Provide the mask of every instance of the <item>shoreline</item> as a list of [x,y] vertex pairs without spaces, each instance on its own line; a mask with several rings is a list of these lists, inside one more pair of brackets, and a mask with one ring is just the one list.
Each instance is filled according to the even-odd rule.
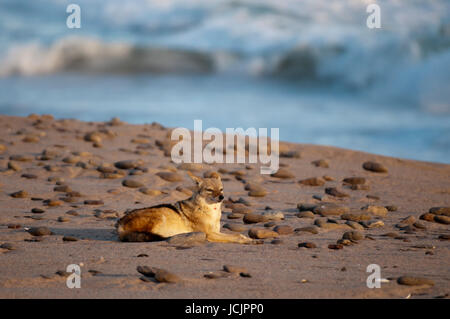
[[[450,207],[450,164],[403,159],[328,146],[279,142],[285,153],[280,159],[282,176],[260,175],[257,166],[245,164],[175,165],[164,154],[168,149],[167,137],[168,129],[158,124],[135,125],[115,120],[104,122],[86,122],[70,119],[54,119],[50,116],[15,117],[0,115],[0,246],[0,298],[331,298],[403,298],[411,294],[412,298],[432,298],[448,294],[450,287],[450,270],[445,266],[450,257],[448,215],[431,213],[431,221],[421,218],[434,207]],[[199,176],[210,170],[221,171],[227,201],[222,209],[222,232],[231,232],[230,227],[246,235],[253,226],[276,232],[261,245],[250,245],[206,243],[190,246],[174,246],[165,242],[139,243],[120,243],[113,231],[115,220],[127,210],[180,200],[188,197],[191,185],[186,169]],[[139,264],[168,269],[184,279],[180,283],[172,284],[144,281],[136,269]],[[67,289],[65,275],[55,274],[73,263],[83,263],[81,289]],[[379,289],[368,289],[366,267],[371,264],[380,264],[382,278],[392,278]],[[262,215],[267,212],[282,213],[284,219],[250,223],[244,223],[245,214],[251,213]],[[434,285],[423,284],[411,286],[397,283],[397,278],[407,275],[432,280]],[[235,274],[220,277],[226,264],[244,267],[252,277],[245,278]],[[380,163],[388,171],[384,173],[365,170],[362,166],[367,161]],[[24,228],[47,227],[54,235],[33,236]],[[123,169],[114,167],[114,163],[125,160],[139,161],[138,165]],[[263,188],[265,195],[249,196],[248,183]],[[343,234],[354,231],[363,235],[362,239],[344,242]],[[345,214],[364,215],[366,219],[358,221],[343,218]],[[177,177],[171,181],[157,176],[158,172],[168,172]],[[124,180],[134,180],[140,186],[133,188],[122,185]],[[315,248],[297,247],[303,243],[313,243]],[[219,275],[211,279],[204,276],[211,273]],[[318,209],[322,205],[340,209]],[[329,245],[342,245],[340,249],[331,249]]]

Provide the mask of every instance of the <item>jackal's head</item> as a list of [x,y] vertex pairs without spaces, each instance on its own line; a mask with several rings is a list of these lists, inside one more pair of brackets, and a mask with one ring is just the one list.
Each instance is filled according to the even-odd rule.
[[199,200],[204,200],[208,205],[221,203],[224,198],[223,187],[221,179],[219,173],[212,173],[209,178],[201,178],[196,176],[192,174],[188,174],[196,184],[198,189],[194,192],[194,196]]

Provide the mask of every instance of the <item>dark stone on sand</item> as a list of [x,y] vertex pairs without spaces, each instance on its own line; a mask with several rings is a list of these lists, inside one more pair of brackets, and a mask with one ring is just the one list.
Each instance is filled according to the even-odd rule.
[[313,212],[309,211],[302,211],[298,213],[294,216],[297,216],[299,218],[313,218],[315,217]]
[[45,213],[45,210],[44,210],[40,208],[33,208],[32,207],[31,212],[35,214],[40,214]]
[[78,238],[71,236],[65,236],[61,239],[64,241],[68,241],[72,242],[74,241],[78,241]]
[[223,227],[224,228],[228,229],[234,232],[242,232],[247,230],[247,227],[243,226],[245,225],[237,224],[224,224]]
[[318,160],[312,161],[311,164],[317,167],[325,168],[329,168],[329,164],[326,160],[322,159],[320,159]]
[[430,213],[424,213],[426,214],[422,214],[419,218],[422,220],[429,221],[429,222],[433,222],[434,220],[435,215]]
[[393,212],[398,210],[398,207],[394,205],[388,205],[384,207],[388,210],[388,211]]
[[340,198],[347,197],[349,197],[349,195],[341,191],[334,187],[330,187],[325,189],[325,193],[332,196]]
[[143,187],[144,185],[144,184],[136,180],[130,179],[126,179],[122,181],[122,185],[126,187],[132,188],[136,188]]
[[449,216],[439,215],[435,215],[434,217],[434,221],[438,223],[449,225],[450,223],[450,218]]
[[303,185],[312,186],[322,186],[325,184],[325,180],[319,177],[311,177],[313,178],[302,179],[304,180],[300,180],[297,182]]
[[315,248],[317,247],[316,244],[315,244],[311,242],[301,242],[303,243],[299,243],[298,246],[298,247],[303,248]]
[[243,219],[244,223],[249,224],[255,223],[266,222],[270,220],[266,217],[262,215],[254,213],[249,213],[245,215]]
[[381,164],[376,162],[370,161],[366,161],[368,162],[363,163],[362,167],[366,170],[379,173],[386,173],[389,171]]
[[11,197],[16,198],[24,198],[28,197],[28,193],[26,191],[22,190],[15,192],[10,194]]
[[279,234],[278,233],[268,229],[256,228],[251,228],[248,232],[249,237],[254,239],[258,239],[275,238],[279,236]]
[[29,229],[28,232],[29,233],[34,236],[41,236],[50,235],[52,234],[51,230],[47,227],[33,227]]
[[433,214],[440,215],[450,216],[450,207],[433,207],[429,209],[429,213]]
[[357,231],[347,231],[349,232],[345,232],[342,237],[343,239],[347,239],[353,241],[358,241],[364,239],[364,235],[361,233]]
[[176,182],[183,181],[183,176],[180,175],[180,174],[172,172],[160,172],[155,174],[160,177],[160,178],[169,182]]
[[249,271],[244,267],[236,266],[227,264],[223,266],[223,270],[229,273],[238,273],[236,274],[242,273],[246,273]]
[[56,192],[63,192],[67,193],[72,191],[70,187],[67,185],[61,185],[59,186],[55,186],[53,190]]
[[450,240],[450,235],[446,234],[442,234],[438,236],[438,239],[443,240]]
[[146,254],[142,253],[140,254],[139,254],[136,256],[140,258],[145,257],[150,257]]
[[315,204],[303,203],[298,203],[297,206],[297,208],[300,212],[305,211],[312,211],[319,205]]
[[273,230],[274,231],[281,235],[289,235],[293,233],[293,228],[291,226],[287,225],[278,225],[280,226],[276,226]]
[[364,177],[348,177],[343,179],[343,183],[352,185],[356,185],[365,184],[366,181]]
[[402,285],[415,286],[423,285],[434,286],[434,281],[430,279],[420,277],[406,276],[402,276],[397,279],[397,283]]
[[332,244],[328,245],[328,248],[331,249],[336,250],[343,249],[343,245],[341,244]]
[[16,224],[13,223],[9,224],[6,226],[10,229],[20,229],[22,226],[20,224]]
[[85,200],[84,203],[86,205],[104,205],[104,202],[101,200]]
[[317,227],[315,226],[307,226],[305,227],[297,228],[293,231],[297,233],[303,232],[307,232],[313,234],[318,234],[319,232]]
[[298,151],[292,150],[294,151],[283,151],[279,153],[280,157],[285,158],[301,158],[301,153]]
[[182,281],[182,278],[175,274],[166,270],[162,269],[158,269],[155,273],[155,278],[158,282],[163,283],[177,283]]
[[114,165],[116,168],[123,169],[133,169],[141,165],[142,165],[142,161],[136,160],[122,160],[124,161],[119,161],[114,163]]

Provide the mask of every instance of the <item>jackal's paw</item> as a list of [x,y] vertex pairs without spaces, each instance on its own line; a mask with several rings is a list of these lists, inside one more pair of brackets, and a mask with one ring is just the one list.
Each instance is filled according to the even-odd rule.
[[239,237],[240,242],[245,244],[249,244],[253,243],[253,239],[250,238],[244,235],[240,234]]

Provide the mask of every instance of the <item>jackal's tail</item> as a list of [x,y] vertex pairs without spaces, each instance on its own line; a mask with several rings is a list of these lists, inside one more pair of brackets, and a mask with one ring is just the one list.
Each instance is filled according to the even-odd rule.
[[119,240],[123,242],[141,242],[158,241],[163,239],[163,238],[157,235],[149,233],[143,232],[132,231],[128,231],[124,229],[123,225],[121,225],[119,220],[116,224],[117,233],[119,237]]

